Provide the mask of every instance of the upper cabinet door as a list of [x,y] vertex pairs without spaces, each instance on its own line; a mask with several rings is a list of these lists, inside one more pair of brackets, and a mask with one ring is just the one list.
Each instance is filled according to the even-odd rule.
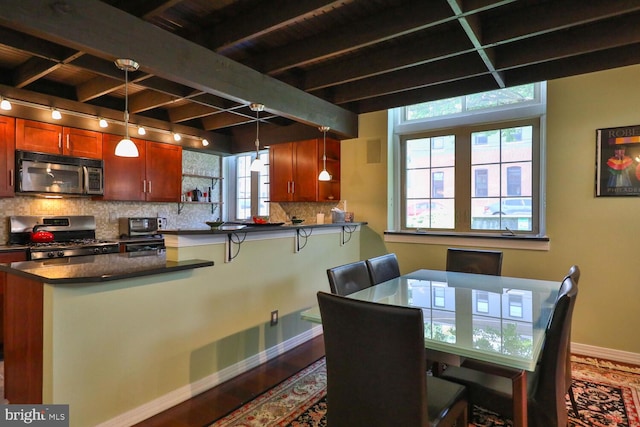
[[272,144],[269,149],[269,170],[270,192],[270,202],[280,202],[291,201],[293,198],[293,143],[283,143],[281,144]]
[[15,188],[14,175],[15,177],[15,155],[14,151],[15,141],[15,118],[0,116],[0,197],[10,197],[14,196]]
[[319,172],[317,168],[318,157],[317,144],[317,139],[297,142],[294,144],[295,148],[294,167],[294,188],[293,197],[294,201],[307,202],[312,202],[317,201],[318,193],[318,176]]
[[115,147],[122,138],[122,136],[103,134],[104,188],[103,200],[140,201],[145,200],[144,182],[145,178],[145,141],[132,139],[138,149],[140,156],[135,158],[128,158],[115,156]]
[[182,190],[182,147],[174,145],[153,142],[147,141],[146,148],[146,200],[160,202],[179,202]]
[[98,132],[73,128],[63,127],[63,154],[72,156],[98,159],[102,159],[102,133]]
[[90,158],[102,159],[102,133],[98,132],[67,127],[46,123],[21,119],[16,119],[16,149],[21,150]]
[[19,150],[59,154],[63,154],[62,141],[62,128],[61,126],[17,118],[16,121],[16,132],[15,147]]

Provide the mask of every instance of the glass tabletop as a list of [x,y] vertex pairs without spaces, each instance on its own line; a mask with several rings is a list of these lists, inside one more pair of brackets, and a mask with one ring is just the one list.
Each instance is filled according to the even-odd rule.
[[[503,366],[533,371],[544,341],[545,331],[555,304],[560,282],[433,270],[420,270],[349,295],[350,298],[386,304],[421,308],[423,312],[425,328],[425,347],[429,350],[495,363]],[[317,306],[302,312],[303,319],[321,323],[320,311]]]

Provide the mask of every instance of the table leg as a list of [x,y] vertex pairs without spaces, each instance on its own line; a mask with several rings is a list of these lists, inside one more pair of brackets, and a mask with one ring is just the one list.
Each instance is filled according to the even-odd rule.
[[525,370],[523,370],[517,375],[512,378],[513,409],[514,414],[513,425],[515,427],[527,427],[528,423],[527,410],[528,403],[527,394],[527,374]]

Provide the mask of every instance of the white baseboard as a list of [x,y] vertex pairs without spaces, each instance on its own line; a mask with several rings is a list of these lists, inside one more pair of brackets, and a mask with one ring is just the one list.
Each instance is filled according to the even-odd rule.
[[147,403],[117,416],[98,425],[98,427],[114,427],[131,426],[185,401],[191,398],[278,356],[315,337],[322,334],[322,326],[318,325],[307,331],[280,344],[226,368],[200,380],[182,387]]
[[640,366],[640,354],[618,350],[571,342],[571,352],[574,354],[609,360],[629,364]]

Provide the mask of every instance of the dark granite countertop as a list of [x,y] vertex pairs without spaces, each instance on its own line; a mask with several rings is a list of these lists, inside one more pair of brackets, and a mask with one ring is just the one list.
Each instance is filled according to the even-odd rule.
[[29,279],[58,285],[97,283],[139,277],[213,266],[213,261],[195,259],[180,261],[167,261],[165,250],[152,251],[95,255],[53,259],[49,260],[27,261],[0,264],[0,270],[25,277]]
[[244,224],[240,223],[226,223],[218,229],[163,230],[162,233],[166,235],[184,235],[207,234],[226,234],[240,232],[266,232],[294,230],[305,228],[305,229],[314,228],[324,228],[355,227],[368,224],[366,222],[343,222],[339,223],[331,223],[321,224],[311,223],[307,224],[303,223],[295,225],[291,224],[258,224],[248,223]]

